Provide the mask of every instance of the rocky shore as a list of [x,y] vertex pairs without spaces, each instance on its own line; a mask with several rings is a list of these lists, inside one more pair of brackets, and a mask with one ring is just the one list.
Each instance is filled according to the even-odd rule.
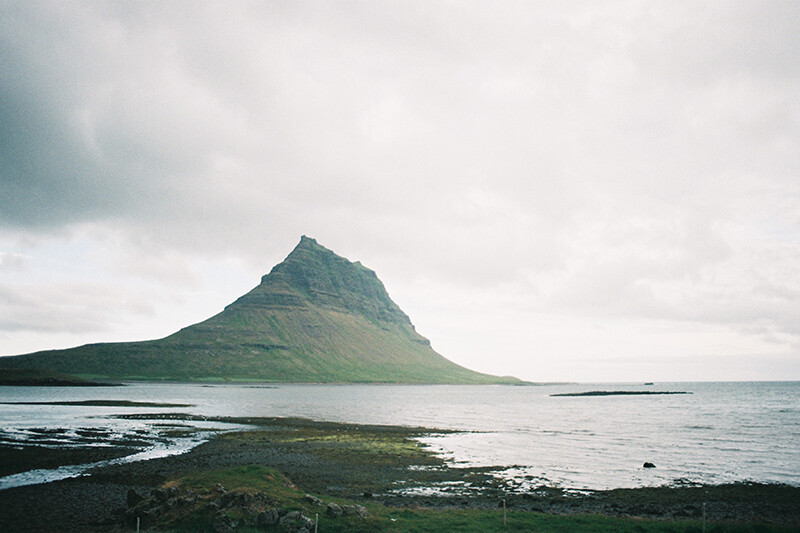
[[[232,422],[252,424],[253,430],[220,434],[186,454],[98,468],[85,477],[0,491],[0,531],[131,531],[132,510],[143,501],[153,504],[171,486],[173,499],[184,498],[184,513],[207,517],[207,530],[212,531],[214,516],[221,516],[221,503],[216,504],[217,515],[208,515],[214,501],[207,493],[217,473],[254,465],[279,472],[293,488],[338,505],[378,506],[391,509],[496,510],[502,506],[511,511],[573,516],[585,514],[666,521],[699,520],[748,524],[770,524],[787,528],[800,528],[800,486],[745,484],[624,489],[577,493],[543,486],[524,491],[518,490],[501,475],[504,468],[459,468],[426,451],[414,438],[437,431],[431,429],[326,423],[297,419],[225,419]],[[15,469],[48,467],[57,457],[44,463],[31,452],[23,457],[9,446],[0,446],[0,462],[17,453]],[[148,526],[162,527],[182,517],[169,510],[149,517]],[[292,510],[284,504],[283,508],[274,507],[274,529],[280,530],[280,519]],[[81,459],[74,454],[97,452],[70,450],[70,462]],[[266,501],[273,496],[252,496],[260,491],[253,490],[248,497]],[[258,513],[273,509],[264,503]],[[226,484],[238,483],[236,474]],[[106,450],[111,456],[123,451]],[[97,457],[86,455],[86,463]]]

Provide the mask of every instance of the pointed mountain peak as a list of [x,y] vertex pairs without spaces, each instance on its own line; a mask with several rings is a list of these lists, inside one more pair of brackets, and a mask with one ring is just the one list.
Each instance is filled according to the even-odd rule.
[[305,245],[306,246],[312,245],[316,245],[318,244],[316,240],[316,239],[309,237],[305,235],[302,235],[300,241],[297,246],[298,247]]
[[357,313],[372,321],[411,324],[410,319],[390,298],[384,286],[375,273],[358,262],[352,262],[320,244],[314,239],[303,235],[300,241],[284,261],[273,267],[269,274],[263,276],[260,285],[231,305],[288,306],[295,307],[318,306],[350,313]]
[[281,265],[288,262],[307,260],[313,255],[330,255],[338,257],[333,251],[319,244],[316,239],[303,235],[299,242],[283,262],[273,267],[272,272]]
[[229,380],[296,382],[493,383],[516,381],[473,372],[446,359],[432,349],[428,340],[416,332],[408,317],[390,298],[375,272],[336,254],[304,235],[293,251],[264,278],[259,285],[214,316],[161,339],[143,342],[94,344],[70,349],[0,358],[0,368],[37,368],[116,379]]
[[276,272],[287,272],[287,265],[292,265],[299,264],[304,271],[313,270],[326,267],[335,266],[346,269],[350,269],[354,268],[365,271],[370,275],[377,278],[377,275],[371,270],[365,267],[359,261],[353,262],[337,254],[325,246],[319,244],[316,239],[303,235],[299,242],[286,258],[284,261],[274,266],[269,274],[262,277],[262,282]]

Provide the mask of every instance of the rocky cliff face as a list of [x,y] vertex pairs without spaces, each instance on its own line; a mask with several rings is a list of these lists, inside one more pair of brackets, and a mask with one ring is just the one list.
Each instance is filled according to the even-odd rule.
[[360,315],[370,321],[411,325],[410,319],[390,298],[375,272],[358,263],[351,262],[317,243],[314,239],[303,236],[300,242],[284,261],[274,267],[270,273],[262,277],[261,284],[228,307],[247,306],[277,309],[289,307],[307,307],[312,306]]
[[228,306],[217,315],[160,340],[141,342],[98,344],[0,359],[0,367],[39,368],[88,376],[121,379],[233,380],[287,382],[492,383],[518,381],[474,372],[453,363],[432,350],[429,341],[416,332],[408,316],[392,301],[374,271],[339,256],[305,235],[288,257],[262,278],[260,284]]

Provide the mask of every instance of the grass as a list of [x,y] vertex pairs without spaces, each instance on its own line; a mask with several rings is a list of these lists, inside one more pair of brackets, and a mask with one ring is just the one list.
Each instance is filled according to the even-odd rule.
[[[470,533],[525,531],[550,532],[690,533],[702,531],[704,526],[701,520],[685,520],[669,521],[589,515],[561,516],[541,513],[496,509],[452,509],[399,508],[375,504],[364,504],[369,513],[367,517],[353,516],[330,517],[326,515],[324,506],[310,501],[306,494],[278,471],[264,466],[250,465],[214,471],[189,474],[168,482],[165,486],[194,491],[202,496],[192,509],[162,521],[159,528],[168,531],[181,532],[206,530],[214,514],[208,505],[214,497],[216,486],[222,485],[231,493],[243,494],[261,492],[268,496],[270,505],[281,509],[282,514],[296,510],[313,519],[317,518],[319,532],[415,532],[456,531]],[[789,532],[797,529],[761,524],[741,524],[718,522],[705,524],[705,532]],[[342,505],[355,503],[345,499],[323,496],[318,496],[324,504],[332,502]],[[281,531],[278,525],[258,528],[240,527],[236,531]],[[242,515],[234,509],[226,511],[227,516],[241,521]]]
[[[222,485],[228,491],[240,492],[255,491],[266,492],[277,502],[282,505],[292,504],[302,499],[303,494],[281,473],[274,469],[261,465],[247,465],[232,468],[200,472],[193,472],[179,477],[164,484],[165,488],[175,487],[183,489],[189,489],[196,492],[211,491],[216,485]],[[300,507],[295,504],[291,507]]]
[[[354,431],[329,433],[322,429],[308,429],[281,434],[249,432],[255,438],[267,436],[273,443],[279,439],[286,443],[302,443],[309,452],[340,463],[360,464],[368,460],[371,465],[380,465],[407,466],[413,464],[439,464],[441,461],[426,453],[420,443],[395,434],[382,434],[371,432]],[[236,437],[241,438],[247,434],[241,434]]]
[[[610,532],[701,532],[702,524],[692,521],[667,523],[653,520],[637,520],[607,517],[598,515],[558,516],[527,512],[507,512],[504,519],[503,511],[469,510],[448,509],[444,510],[406,509],[397,511],[388,509],[382,513],[381,528],[367,531],[428,532],[435,531],[484,532],[528,531],[547,532]],[[750,531],[750,529],[727,525],[720,525],[716,527],[707,527],[705,531]],[[770,529],[766,531],[784,531]]]

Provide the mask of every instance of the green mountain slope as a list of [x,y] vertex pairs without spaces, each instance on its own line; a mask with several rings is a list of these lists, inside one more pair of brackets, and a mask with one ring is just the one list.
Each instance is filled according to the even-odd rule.
[[337,255],[304,235],[289,256],[263,277],[259,285],[211,318],[159,340],[139,342],[92,344],[75,348],[0,358],[0,367],[38,368],[100,378],[125,379],[236,380],[280,382],[484,383],[513,383],[519,380],[477,373],[455,364],[435,352],[427,339],[417,333],[408,317],[389,297],[382,283],[372,270]]

